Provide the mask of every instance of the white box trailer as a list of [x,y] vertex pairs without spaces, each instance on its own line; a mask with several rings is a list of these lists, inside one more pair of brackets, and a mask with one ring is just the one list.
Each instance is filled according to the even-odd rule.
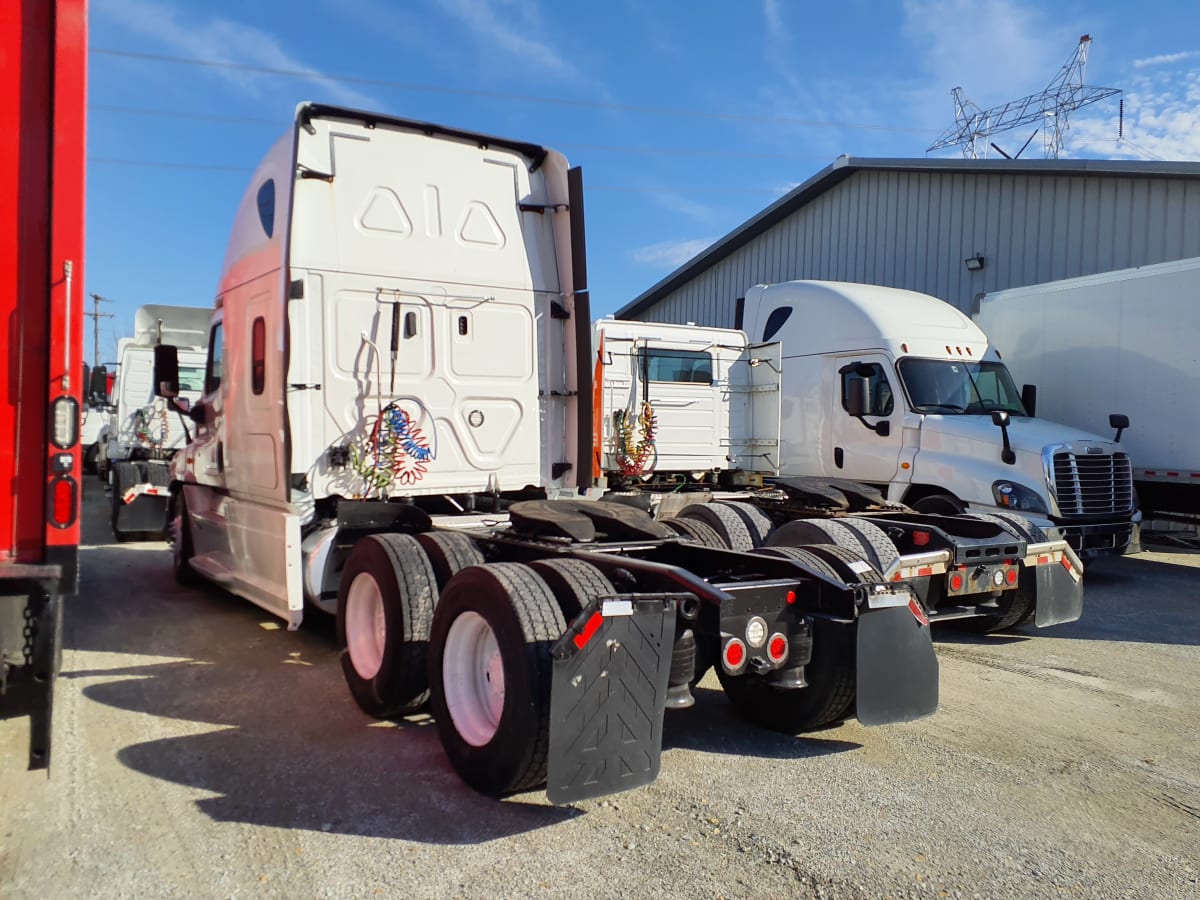
[[[816,547],[801,558],[707,546],[624,504],[584,499],[592,484],[591,318],[588,314],[580,178],[561,155],[538,145],[372,113],[302,103],[293,124],[257,168],[235,219],[212,322],[202,397],[188,408],[198,432],[171,467],[171,540],[177,577],[211,579],[299,627],[306,614],[334,614],[348,688],[365,713],[390,717],[430,703],[450,762],[469,784],[494,795],[526,790],[548,780],[551,801],[564,802],[644,784],[658,775],[664,709],[691,705],[690,683],[712,665],[737,711],[761,725],[793,733],[853,715],[868,725],[931,714],[937,703],[937,667],[921,603],[906,582],[884,583],[879,572],[833,547]],[[171,345],[160,345],[154,381],[165,396],[178,395],[179,356]]]
[[1102,430],[1113,412],[1127,414],[1131,424],[1121,437],[1121,445],[1128,450],[1142,507],[1147,511],[1200,515],[1200,318],[1200,257],[1133,268],[989,293],[983,296],[975,321],[992,337],[1017,381],[1037,386],[1037,413],[1082,429]]

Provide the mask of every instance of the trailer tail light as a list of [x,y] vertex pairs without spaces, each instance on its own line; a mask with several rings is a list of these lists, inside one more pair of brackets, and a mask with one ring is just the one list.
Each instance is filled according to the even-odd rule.
[[51,409],[51,430],[50,439],[53,444],[60,449],[68,449],[74,446],[78,439],[79,417],[79,410],[78,405],[74,398],[66,396],[60,396],[53,403]]
[[737,638],[731,638],[725,643],[722,653],[722,660],[724,667],[729,674],[737,674],[745,667],[747,660],[747,653],[745,643]]
[[949,583],[951,591],[956,592],[961,591],[964,585],[964,579],[962,574],[956,572],[951,575]]
[[778,665],[786,659],[788,648],[787,640],[783,634],[777,633],[771,635],[767,645],[767,651],[768,657],[773,664]]
[[50,482],[49,502],[47,511],[49,524],[56,528],[63,529],[70,527],[74,523],[77,513],[77,485],[74,479],[69,477],[57,477]]
[[921,531],[914,531],[912,534],[912,542],[915,547],[923,547],[929,544],[931,536],[929,532]]
[[1008,585],[1014,585],[1017,583],[1018,575],[1016,568],[1009,568],[1006,572],[1005,577]]
[[797,593],[793,590],[789,590],[786,594],[785,599],[787,604],[791,605],[795,604],[797,599]]

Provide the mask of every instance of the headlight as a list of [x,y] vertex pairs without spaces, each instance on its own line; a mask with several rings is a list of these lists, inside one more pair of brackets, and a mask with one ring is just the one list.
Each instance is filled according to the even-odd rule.
[[1049,514],[1045,501],[1033,490],[1023,485],[1009,481],[998,481],[993,483],[992,490],[997,506],[1013,510],[1044,514]]

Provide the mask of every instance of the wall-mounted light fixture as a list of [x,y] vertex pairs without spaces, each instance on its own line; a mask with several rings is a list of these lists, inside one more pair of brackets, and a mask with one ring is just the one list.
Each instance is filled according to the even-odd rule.
[[964,259],[965,265],[968,271],[974,271],[983,270],[985,263],[985,259],[981,254]]

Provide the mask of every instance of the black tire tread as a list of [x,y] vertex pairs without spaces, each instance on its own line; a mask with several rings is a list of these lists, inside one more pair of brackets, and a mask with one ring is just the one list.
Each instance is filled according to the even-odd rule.
[[444,588],[449,579],[460,570],[469,566],[482,564],[484,560],[482,553],[468,535],[448,530],[436,530],[415,535],[416,539],[429,558],[439,591]]
[[719,505],[732,510],[742,519],[747,528],[754,547],[763,545],[774,526],[772,521],[761,509],[750,503],[739,501],[718,501]]
[[[362,538],[360,542],[372,542],[381,548],[395,575],[403,627],[400,648],[393,659],[384,651],[385,662],[392,662],[391,671],[381,671],[375,676],[374,703],[355,693],[355,697],[363,711],[380,718],[405,714],[421,707],[429,697],[428,672],[428,649],[436,591],[436,578],[429,558],[413,536],[405,534],[379,533]],[[338,628],[344,669],[349,679],[352,669],[343,626]],[[347,591],[353,579],[349,571],[343,571],[342,583]],[[345,600],[339,591],[339,623]],[[356,546],[347,561],[347,570],[353,565]],[[388,641],[394,636],[389,630]]]
[[847,517],[838,522],[856,533],[868,552],[867,560],[880,572],[886,572],[900,557],[899,551],[885,531],[873,522],[867,519]]
[[564,558],[542,560],[532,563],[531,567],[546,582],[557,601],[566,623],[571,623],[586,604],[597,597],[610,596],[616,593],[612,584],[598,567],[580,559]]
[[716,549],[730,549],[726,540],[710,525],[700,519],[673,517],[663,520],[665,524],[682,536],[690,537],[697,541],[704,546]]
[[713,528],[732,550],[745,552],[753,549],[755,545],[749,528],[740,514],[720,503],[697,503],[685,507],[679,514],[678,518],[690,518],[703,522]]

